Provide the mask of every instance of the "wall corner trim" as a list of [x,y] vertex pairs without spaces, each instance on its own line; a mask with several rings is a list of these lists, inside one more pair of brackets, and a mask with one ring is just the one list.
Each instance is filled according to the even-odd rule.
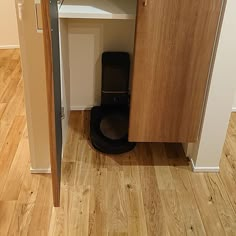
[[211,172],[216,173],[220,171],[220,170],[219,166],[211,167],[199,167],[195,166],[193,159],[191,159],[191,164],[193,172],[198,173],[202,173],[206,172],[213,173]]
[[33,167],[30,168],[31,174],[50,174],[51,172],[51,168],[31,168]]

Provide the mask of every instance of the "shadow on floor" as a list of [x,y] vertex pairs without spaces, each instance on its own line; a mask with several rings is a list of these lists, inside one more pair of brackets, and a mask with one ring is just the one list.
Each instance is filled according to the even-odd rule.
[[78,142],[86,142],[86,146],[94,151],[94,157],[98,163],[102,163],[105,165],[113,164],[125,166],[126,165],[154,166],[183,166],[185,169],[189,164],[189,159],[185,155],[182,145],[179,143],[137,143],[136,147],[130,152],[119,155],[110,155],[99,152],[93,148],[91,143],[89,139],[89,133],[90,111],[77,111],[75,112],[71,112],[70,119],[70,132],[74,133],[75,137],[79,138]]
[[189,159],[186,157],[181,144],[175,143],[137,143],[135,149],[128,153],[123,154],[119,155],[106,155],[106,157],[111,159],[116,162],[120,165],[129,165],[152,166],[189,166]]

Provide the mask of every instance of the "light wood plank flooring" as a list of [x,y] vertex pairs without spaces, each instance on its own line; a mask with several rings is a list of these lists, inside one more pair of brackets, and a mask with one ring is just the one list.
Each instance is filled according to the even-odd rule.
[[18,50],[0,50],[0,235],[55,235],[83,236],[92,235],[96,236],[105,235],[157,236],[161,235],[236,235],[236,113],[232,114],[222,157],[220,174],[199,174],[193,173],[180,145],[176,144],[139,144],[134,151],[124,155],[115,156],[99,154],[91,148],[88,138],[89,112],[71,112],[69,132],[62,167],[61,208],[52,208],[52,195],[50,175],[30,175],[29,151],[23,95],[23,87]]

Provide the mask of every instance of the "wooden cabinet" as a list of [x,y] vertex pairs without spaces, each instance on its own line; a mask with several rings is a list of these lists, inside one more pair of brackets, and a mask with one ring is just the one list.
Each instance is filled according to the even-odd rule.
[[[75,74],[97,83],[99,77],[93,78],[81,75],[81,71],[72,71],[74,67],[69,63],[79,61],[77,57],[72,57],[71,49],[70,34],[74,37],[77,31],[70,31],[70,26],[87,27],[90,29],[80,31],[82,42],[86,41],[84,35],[92,42],[91,51],[91,62],[88,71],[96,72],[101,66],[99,56],[104,51],[126,51],[132,47],[135,40],[134,54],[130,49],[130,54],[133,58],[133,64],[129,134],[129,140],[139,142],[193,142],[197,140],[204,106],[205,95],[207,90],[208,80],[211,70],[220,16],[224,0],[137,0],[137,15],[136,11],[136,0],[87,1],[81,0],[66,0],[58,7],[55,1],[42,0],[43,29],[46,67],[46,81],[48,96],[48,104],[50,143],[50,151],[53,185],[54,205],[59,206],[60,192],[61,153],[62,144],[61,109],[61,93],[60,82],[64,81],[62,104],[69,111],[71,104],[71,91],[73,86],[71,78]],[[136,31],[134,40],[134,26],[136,16]],[[60,28],[60,41],[58,33],[58,20]],[[89,58],[88,53],[84,51],[84,57]],[[61,55],[61,65],[59,59],[59,46]],[[82,89],[86,90],[86,86],[81,83]],[[118,32],[125,32],[125,38]],[[64,122],[68,126],[67,117]],[[75,55],[81,55],[79,50]]]
[[197,141],[203,108],[211,62],[213,57],[214,46],[222,5],[222,0],[138,0],[134,61],[129,132],[129,140],[140,142],[192,142]]

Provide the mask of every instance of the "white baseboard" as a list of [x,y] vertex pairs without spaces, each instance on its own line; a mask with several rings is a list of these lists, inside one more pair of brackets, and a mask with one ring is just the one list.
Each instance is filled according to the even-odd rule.
[[219,166],[213,167],[196,167],[193,160],[191,158],[191,164],[193,172],[199,173],[203,172],[201,173],[205,172],[209,172],[209,173],[213,172],[215,173],[220,171],[220,170]]
[[51,168],[39,169],[41,168],[37,169],[39,168],[35,169],[36,168],[30,168],[31,173],[34,174],[47,174],[51,173]]
[[71,106],[70,109],[72,111],[79,111],[82,110],[80,111],[87,110],[91,110],[93,106]]
[[232,110],[232,112],[236,112],[236,107],[233,107]]
[[15,49],[19,48],[19,45],[0,45],[0,49]]

